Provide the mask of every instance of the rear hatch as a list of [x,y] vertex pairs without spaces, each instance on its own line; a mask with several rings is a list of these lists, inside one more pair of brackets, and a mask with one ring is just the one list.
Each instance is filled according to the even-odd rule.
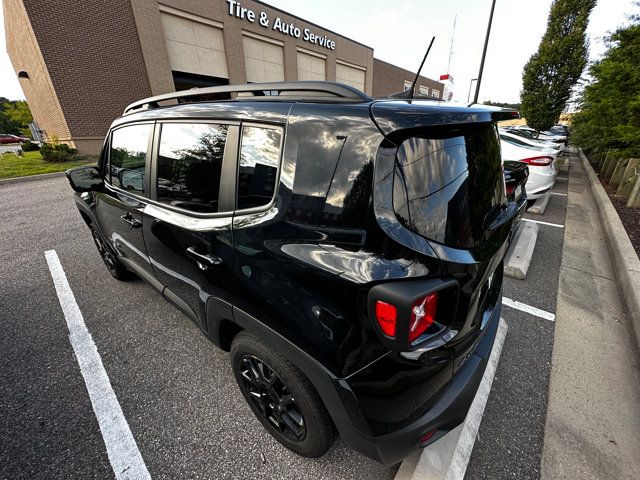
[[[417,101],[381,101],[372,103],[371,114],[378,127],[395,149],[393,175],[393,209],[396,219],[408,232],[427,240],[431,250],[417,251],[418,242],[406,243],[408,247],[426,256],[436,255],[440,262],[440,270],[431,272],[434,277],[454,278],[459,284],[458,309],[452,309],[448,323],[448,344],[454,347],[454,356],[467,359],[469,351],[474,348],[486,322],[499,302],[502,273],[502,260],[506,251],[507,242],[517,209],[515,202],[509,202],[506,194],[498,131],[495,121],[512,117],[513,112],[489,107],[469,107]],[[457,361],[454,370],[463,362]]]

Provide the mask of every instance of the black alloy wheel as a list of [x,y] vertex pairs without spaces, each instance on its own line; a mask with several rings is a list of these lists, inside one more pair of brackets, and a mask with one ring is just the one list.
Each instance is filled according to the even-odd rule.
[[119,280],[126,280],[129,276],[129,272],[120,263],[105,243],[100,234],[94,227],[90,228],[95,245],[102,259],[110,274],[115,278]]
[[336,430],[331,418],[315,388],[308,379],[289,359],[254,335],[243,330],[236,335],[232,342],[230,352],[232,369],[240,390],[256,417],[273,437],[287,448],[304,457],[320,457],[330,449],[335,440]]
[[243,382],[243,386],[252,402],[264,418],[269,422],[283,435],[292,441],[297,442],[304,440],[306,433],[305,421],[299,406],[287,387],[277,375],[264,361],[252,355],[244,355],[240,361],[240,370]]

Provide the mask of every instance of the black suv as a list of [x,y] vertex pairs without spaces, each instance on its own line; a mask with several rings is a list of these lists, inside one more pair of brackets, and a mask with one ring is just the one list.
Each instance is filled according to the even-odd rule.
[[84,167],[67,171],[78,208],[111,275],[124,280],[131,272],[142,278],[193,320],[213,343],[227,351],[241,392],[264,427],[283,445],[303,456],[321,456],[331,447],[337,432],[354,450],[386,464],[394,464],[415,450],[431,443],[463,421],[480,382],[497,331],[501,307],[502,263],[517,208],[506,196],[496,121],[512,117],[513,112],[484,106],[464,107],[417,99],[373,99],[349,86],[328,82],[288,82],[215,87],[158,96],[131,104],[111,126],[97,167]]

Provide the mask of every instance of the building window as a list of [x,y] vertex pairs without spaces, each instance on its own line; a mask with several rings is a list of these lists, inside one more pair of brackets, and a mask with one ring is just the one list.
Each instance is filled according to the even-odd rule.
[[411,89],[412,83],[412,82],[404,80],[404,86],[403,90],[405,91],[409,91]]
[[262,39],[245,33],[243,36],[243,42],[247,82],[269,82],[284,81],[284,71],[283,46],[268,39]]
[[200,213],[218,213],[218,199],[224,151],[228,127],[224,125],[208,124],[167,123],[162,125],[157,171],[157,184],[158,202]]
[[277,172],[279,163],[282,133],[280,129],[256,127],[243,127],[238,180],[238,190],[237,209],[246,209],[264,206],[269,204],[275,193]]
[[440,91],[435,89],[432,89],[431,97],[440,99]]
[[336,78],[337,82],[346,84],[365,92],[365,86],[366,68],[344,62],[338,61],[336,63]]
[[429,88],[425,86],[421,85],[420,84],[419,91],[419,95],[422,96],[428,96],[429,92]]
[[111,182],[114,186],[122,188],[133,193],[144,195],[144,180],[146,161],[150,134],[152,130],[153,124],[138,124],[117,129],[112,133],[110,153],[110,174]]
[[297,55],[298,80],[318,80],[322,81],[326,80],[326,57],[310,52],[298,50]]

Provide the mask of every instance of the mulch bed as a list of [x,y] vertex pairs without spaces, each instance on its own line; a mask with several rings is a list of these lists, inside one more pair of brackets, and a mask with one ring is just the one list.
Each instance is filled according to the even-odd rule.
[[613,204],[634,247],[638,255],[640,256],[640,209],[634,209],[626,207],[626,200],[616,196],[615,195],[617,188],[609,185],[604,179],[600,178],[601,183]]

